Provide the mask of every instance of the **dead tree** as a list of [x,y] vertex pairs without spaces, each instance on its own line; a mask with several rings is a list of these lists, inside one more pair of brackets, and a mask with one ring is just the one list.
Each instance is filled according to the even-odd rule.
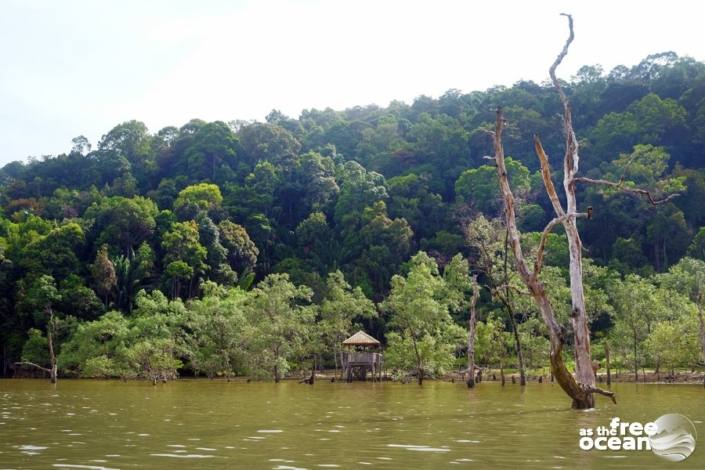
[[477,274],[473,274],[472,279],[472,296],[470,304],[470,315],[468,327],[468,337],[467,350],[468,364],[466,384],[468,388],[473,388],[475,385],[475,378],[474,374],[475,366],[475,343],[477,319],[477,303],[479,296],[479,286],[477,280]]
[[[505,219],[518,273],[534,299],[549,332],[551,372],[563,390],[571,397],[573,408],[585,409],[594,407],[594,393],[610,397],[616,403],[614,393],[596,387],[591,358],[590,339],[584,296],[582,264],[582,245],[576,223],[577,218],[590,218],[591,211],[581,213],[577,211],[576,188],[577,183],[605,185],[645,197],[653,205],[661,204],[676,196],[672,195],[657,201],[647,190],[624,187],[621,181],[617,183],[576,176],[579,169],[579,145],[573,128],[571,108],[568,98],[556,76],[556,70],[566,55],[574,37],[572,16],[563,14],[568,18],[569,36],[563,48],[549,70],[551,81],[559,96],[563,110],[563,125],[565,137],[565,150],[563,162],[563,184],[566,201],[565,209],[559,198],[552,180],[548,157],[537,136],[533,141],[540,163],[543,182],[556,216],[544,229],[540,239],[533,268],[530,269],[522,250],[520,235],[517,227],[514,200],[507,174],[502,138],[502,132],[506,124],[501,109],[497,110],[493,142],[498,176],[505,209]],[[576,369],[574,377],[568,370],[563,361],[562,352],[565,342],[564,331],[558,323],[542,282],[539,277],[543,264],[544,252],[548,236],[559,225],[563,226],[568,240],[570,285],[572,303],[571,318]]]
[[[549,332],[551,372],[561,387],[572,399],[574,408],[584,409],[594,407],[593,393],[597,392],[609,396],[614,400],[614,393],[596,388],[590,357],[589,335],[586,318],[584,328],[574,328],[576,350],[583,349],[581,354],[576,354],[576,378],[569,372],[563,360],[562,353],[565,342],[564,333],[555,316],[544,286],[539,277],[543,263],[543,253],[548,235],[556,225],[572,218],[574,223],[576,213],[563,214],[551,221],[543,231],[533,269],[530,269],[522,249],[520,235],[517,225],[513,194],[508,179],[502,142],[502,132],[506,123],[503,117],[502,110],[498,108],[493,139],[498,178],[505,208],[505,222],[509,232],[509,239],[518,273],[536,303]],[[552,184],[550,178],[544,178],[552,203],[555,196],[555,204],[560,204]],[[574,297],[572,319],[574,327],[580,323],[579,310]],[[581,285],[579,291],[578,306],[581,301],[583,306],[582,312],[584,317],[585,311]],[[571,281],[573,281],[573,253],[571,249]],[[585,357],[589,358],[586,364],[579,360]],[[542,161],[542,172],[547,173]],[[577,289],[570,292],[575,296]],[[567,231],[569,238],[571,233]]]
[[50,378],[50,382],[53,384],[57,383],[58,373],[57,359],[54,344],[54,340],[56,336],[57,327],[56,323],[56,319],[50,304],[45,307],[49,318],[47,328],[47,341],[50,364],[49,368],[27,361],[15,362],[15,365],[26,366],[32,367],[42,371],[48,374]]

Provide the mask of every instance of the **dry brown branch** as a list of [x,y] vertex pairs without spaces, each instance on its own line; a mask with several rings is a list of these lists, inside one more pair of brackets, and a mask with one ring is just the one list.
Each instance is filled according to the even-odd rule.
[[581,384],[581,388],[587,393],[596,393],[610,398],[614,404],[617,404],[615,393],[611,391],[605,390],[595,386],[586,386]]
[[538,135],[534,135],[534,147],[540,161],[541,172],[544,185],[555,212],[559,216],[563,215],[564,211],[552,180],[551,174],[551,170],[548,157],[544,150]]
[[672,194],[660,199],[655,199],[651,193],[647,190],[639,188],[632,188],[624,185],[624,181],[620,179],[620,182],[614,182],[602,179],[596,179],[585,177],[574,177],[573,181],[577,183],[583,183],[595,185],[600,185],[612,187],[624,192],[630,193],[642,196],[646,198],[650,204],[655,206],[665,203],[680,195],[677,193]]

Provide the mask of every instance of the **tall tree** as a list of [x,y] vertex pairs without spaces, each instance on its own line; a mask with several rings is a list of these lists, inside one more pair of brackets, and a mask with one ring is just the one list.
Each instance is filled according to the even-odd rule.
[[91,272],[96,290],[102,296],[106,309],[109,305],[110,295],[117,284],[116,272],[113,264],[108,255],[108,247],[104,243],[98,251],[94,262],[91,268]]
[[201,245],[199,235],[198,226],[195,221],[176,222],[163,237],[162,246],[165,252],[164,261],[166,265],[166,275],[171,284],[172,297],[177,299],[181,294],[182,281],[187,281],[187,297],[192,297],[197,279],[205,272],[207,266],[205,262],[207,254],[206,248]]

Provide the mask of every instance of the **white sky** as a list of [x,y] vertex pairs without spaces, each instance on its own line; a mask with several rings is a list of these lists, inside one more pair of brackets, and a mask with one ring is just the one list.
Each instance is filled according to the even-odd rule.
[[547,69],[566,38],[566,20],[557,14],[566,10],[575,17],[576,40],[559,74],[568,79],[581,65],[601,63],[607,71],[617,64],[633,65],[650,53],[669,50],[701,60],[705,59],[702,21],[705,8],[695,1],[557,1],[414,1],[357,0],[301,1],[138,1],[3,0],[0,10],[0,164],[34,155],[55,154],[69,150],[73,136],[86,135],[93,144],[116,124],[129,119],[140,119],[154,132],[167,125],[181,126],[193,117],[207,120],[262,119],[274,107],[295,118],[302,109],[331,107],[335,109],[374,103],[384,106],[394,99],[410,102],[421,94],[437,97],[450,88],[471,91],[527,79],[539,82],[547,79]]

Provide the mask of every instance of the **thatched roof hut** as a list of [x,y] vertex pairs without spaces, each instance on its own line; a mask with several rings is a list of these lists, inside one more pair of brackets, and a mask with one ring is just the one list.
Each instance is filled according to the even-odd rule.
[[383,356],[379,351],[373,352],[372,349],[380,348],[381,344],[378,340],[361,330],[342,342],[342,345],[347,349],[341,352],[341,361],[343,368],[343,376],[348,381],[352,381],[354,377],[365,380],[367,373],[370,372],[373,380],[382,378]]
[[361,330],[342,342],[343,346],[350,346],[373,347],[378,347],[382,344],[378,340]]

